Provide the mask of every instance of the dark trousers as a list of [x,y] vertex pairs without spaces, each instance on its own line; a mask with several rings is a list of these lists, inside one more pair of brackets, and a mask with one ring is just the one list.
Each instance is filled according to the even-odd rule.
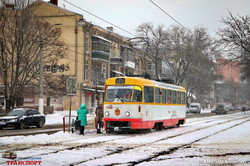
[[97,133],[101,133],[102,123],[102,121],[98,121],[97,124]]
[[84,134],[85,126],[80,126],[80,134]]

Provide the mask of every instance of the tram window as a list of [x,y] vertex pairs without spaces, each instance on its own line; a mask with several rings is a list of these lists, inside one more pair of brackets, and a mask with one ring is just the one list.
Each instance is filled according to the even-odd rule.
[[165,89],[161,89],[162,95],[162,103],[166,103],[166,90]]
[[154,91],[153,87],[144,87],[144,101],[147,103],[153,103],[154,101]]
[[172,103],[175,104],[176,104],[176,91],[172,91]]
[[105,101],[110,102],[131,102],[132,96],[133,86],[127,85],[121,86],[123,85],[117,85],[113,86],[108,86],[106,89],[106,97]]
[[134,86],[134,93],[133,98],[133,102],[141,102],[142,100],[142,90],[140,86]]
[[125,91],[123,90],[119,90],[121,91],[117,93],[119,94],[123,94],[122,97],[123,101],[130,102],[131,101],[132,93],[132,89],[126,89]]
[[172,91],[171,90],[167,90],[167,103],[170,104],[172,100]]
[[155,88],[155,103],[160,103],[161,102],[160,99],[160,95],[161,91],[160,93],[160,88]]
[[177,104],[181,104],[181,92],[176,92],[177,94]]
[[184,104],[185,104],[185,103],[186,95],[185,97],[186,94],[185,93],[181,93],[181,103]]

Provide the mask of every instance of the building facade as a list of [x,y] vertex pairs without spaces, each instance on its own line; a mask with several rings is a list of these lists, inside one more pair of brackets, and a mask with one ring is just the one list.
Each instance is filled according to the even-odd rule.
[[[64,58],[59,60],[57,66],[67,66],[67,70],[53,72],[56,74],[61,74],[78,79],[77,80],[77,90],[75,96],[63,96],[55,99],[53,96],[44,96],[45,101],[49,97],[51,101],[49,105],[54,106],[55,110],[69,110],[71,105],[71,110],[77,110],[82,103],[86,104],[88,108],[92,113],[99,103],[103,102],[104,94],[104,83],[107,78],[132,74],[142,74],[142,52],[132,47],[132,46],[128,39],[113,32],[113,28],[111,27],[103,28],[86,21],[82,15],[59,7],[57,5],[57,1],[50,1],[49,3],[40,1],[37,4],[36,15],[42,18],[56,28],[60,28],[62,33],[61,36],[68,46],[67,54]],[[50,70],[46,71],[50,73]],[[34,99],[35,102],[38,99]]]
[[237,106],[240,105],[249,105],[250,103],[250,92],[249,83],[246,81],[242,81],[240,77],[241,75],[240,67],[240,63],[238,60],[218,59],[216,60],[217,70],[218,74],[222,76],[222,79],[218,81],[214,84],[214,94],[213,92],[214,98],[214,103],[226,103],[229,105]]

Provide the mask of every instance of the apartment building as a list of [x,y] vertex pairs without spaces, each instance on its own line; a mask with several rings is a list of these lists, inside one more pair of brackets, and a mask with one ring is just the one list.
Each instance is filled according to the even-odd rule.
[[214,101],[215,103],[222,102],[226,103],[229,105],[242,105],[246,104],[246,105],[250,103],[249,98],[250,100],[250,92],[249,85],[246,81],[242,81],[240,77],[241,75],[240,67],[240,63],[238,60],[218,59],[216,61],[217,68],[217,72],[222,76],[222,79],[218,81],[214,84]]
[[[143,70],[142,57],[142,51],[133,48],[128,38],[126,38],[114,32],[112,27],[103,28],[93,24],[85,20],[83,15],[68,10],[57,6],[57,0],[51,0],[50,2],[36,1],[36,16],[42,18],[56,28],[61,28],[61,38],[64,40],[68,47],[65,57],[59,60],[57,66],[59,67],[52,70],[54,74],[64,75],[68,77],[76,78],[77,82],[77,86],[76,95],[72,96],[67,96],[67,95],[58,97],[50,96],[44,96],[45,103],[48,103],[56,109],[54,110],[69,110],[71,105],[71,110],[77,110],[82,103],[86,104],[91,113],[95,109],[99,102],[103,102],[104,94],[104,83],[107,78],[131,74],[142,74]],[[29,96],[29,99],[24,98],[24,105],[36,105],[38,104],[37,100],[38,96],[33,97]],[[44,72],[52,72],[50,66],[45,64],[44,67]],[[62,66],[68,70],[59,70],[61,66]],[[34,102],[25,102],[31,100]],[[51,100],[48,102],[45,100]]]

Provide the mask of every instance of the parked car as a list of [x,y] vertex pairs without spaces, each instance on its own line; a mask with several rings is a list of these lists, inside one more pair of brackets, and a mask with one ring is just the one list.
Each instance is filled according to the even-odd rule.
[[39,113],[38,110],[29,108],[18,108],[12,110],[4,116],[2,117],[0,117],[0,129],[7,127],[14,127],[20,129],[31,126],[35,126],[39,128],[43,127],[43,126],[45,123],[45,115]]
[[216,111],[216,107],[214,107],[211,109],[211,113],[215,113]]
[[235,109],[238,110],[242,110],[242,106],[236,106]]
[[220,103],[216,105],[216,108],[215,113],[218,114],[227,114],[228,110],[228,109],[227,105],[223,103]]
[[234,111],[236,109],[232,106],[229,106],[228,109],[228,111]]
[[191,103],[189,107],[189,113],[199,113],[200,115],[201,111],[201,107],[200,103]]

